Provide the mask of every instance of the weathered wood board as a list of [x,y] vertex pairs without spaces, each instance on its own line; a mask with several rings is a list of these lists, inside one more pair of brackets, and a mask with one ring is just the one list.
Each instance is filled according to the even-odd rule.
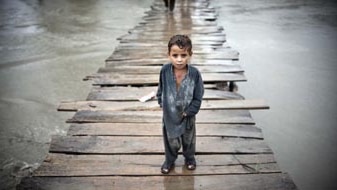
[[19,186],[17,190],[36,189],[61,190],[67,189],[78,190],[93,190],[91,189],[108,190],[114,189],[121,190],[137,190],[141,189],[154,190],[186,190],[197,189],[220,190],[244,190],[242,189],[257,190],[267,189],[270,190],[297,190],[296,186],[288,174],[280,173],[271,173],[269,174],[233,175],[220,175],[198,176],[159,176],[137,177],[114,176],[104,177],[71,177],[67,178],[63,177],[43,177],[25,178]]
[[[49,154],[44,163],[34,172],[33,176],[102,176],[106,175],[147,176],[160,175],[160,171],[159,169],[163,161],[164,157],[163,155],[76,155],[54,154]],[[204,175],[227,174],[272,173],[280,172],[280,170],[276,164],[272,154],[231,155],[221,155],[197,155],[196,159],[199,164],[197,169],[192,172],[184,168],[184,160],[181,155],[177,160],[174,169],[169,175]]]
[[[71,124],[68,131],[67,135],[78,136],[136,136],[162,136],[162,123],[84,123],[80,124]],[[247,125],[213,124],[197,124],[196,129],[196,135],[198,136],[229,137],[253,138],[258,139],[263,139],[263,137],[261,129],[253,125]]]
[[[200,20],[212,21],[216,20],[217,16],[215,15],[211,15],[212,13],[209,15],[197,15],[189,17],[185,17],[181,15],[163,15],[149,16],[143,17],[143,20],[148,21],[162,20],[168,18],[172,19],[187,20],[191,20],[191,18],[196,17]],[[172,29],[174,29],[173,27]]]
[[[164,51],[160,53],[143,52],[139,52],[136,54],[131,53],[127,54],[122,54],[118,52],[116,52],[109,57],[108,60],[111,61],[133,60],[143,59],[145,57],[149,59],[162,59],[167,58],[167,53],[168,52]],[[234,50],[228,49],[226,50],[224,49],[220,51],[222,52],[217,52],[206,54],[197,54],[193,55],[194,58],[208,60],[206,59],[226,60],[238,60],[239,56],[238,52]],[[215,43],[211,43],[211,45],[216,45],[219,43],[213,42]]]
[[[139,101],[123,101],[125,102],[117,101],[71,101],[67,102],[61,102],[58,108],[58,111],[68,111],[89,110],[93,110],[93,111],[97,110],[120,111],[160,111],[161,109],[156,101],[141,102]],[[269,109],[269,107],[264,100],[260,99],[254,100],[205,100],[202,102],[201,109],[204,110],[215,110],[236,109]]]
[[[198,12],[206,12],[212,13],[216,12],[216,8],[209,6],[209,2],[206,3],[192,6],[178,5],[177,4],[175,10],[185,11]],[[162,4],[158,3],[151,5],[151,10],[149,11],[144,12],[149,15],[158,14],[162,14],[166,12],[167,10],[167,8]],[[198,19],[198,17],[193,18],[196,20],[200,20],[202,19]],[[181,22],[181,20],[178,21]]]
[[[141,40],[153,41],[157,40],[161,40],[169,38],[172,36],[163,37],[162,35],[157,35],[141,34],[133,33],[135,34],[131,34],[121,37],[119,37],[118,40],[129,42]],[[215,41],[216,42],[220,42],[224,43],[226,40],[226,35],[215,35],[211,36],[197,35],[193,34],[189,36],[190,38],[193,43],[193,45],[198,44],[198,42],[202,42],[206,41],[207,42],[211,42]],[[147,24],[146,26],[148,26]],[[194,48],[193,49],[194,51]]]
[[[167,21],[163,20],[153,20],[149,21],[143,20],[145,21],[141,21],[137,24],[140,26],[149,27],[165,27],[166,24],[167,26]],[[217,23],[215,21],[199,20],[194,20],[193,23],[194,26],[217,26]],[[173,27],[191,23],[190,20],[182,20],[181,22],[177,23],[171,23]]]
[[[121,42],[121,44],[126,44],[125,46],[121,46],[121,48],[117,49],[113,52],[112,56],[120,56],[133,57],[137,56],[137,58],[141,58],[140,59],[144,57],[149,58],[160,58],[164,56],[167,56],[167,50],[168,52],[167,44],[160,47],[157,43],[158,48],[150,47],[144,47],[142,48],[138,46],[132,47],[128,46],[131,44],[145,44],[149,42],[149,41],[145,39],[143,40],[137,39],[139,40],[129,40]],[[213,41],[213,42],[200,41],[198,44],[193,43],[193,45],[201,46],[198,48],[194,47],[193,49],[193,53],[192,58],[196,58],[196,59],[201,56],[203,56],[207,58],[208,59],[212,59],[216,56],[220,58],[226,56],[233,56],[233,57],[238,55],[238,52],[230,48],[229,46],[215,47],[213,46],[217,46],[220,42],[222,45],[222,42]],[[152,41],[151,44],[153,43]]]
[[141,33],[147,34],[148,33],[154,33],[154,35],[166,35],[174,33],[189,34],[205,34],[222,32],[223,30],[223,28],[222,27],[214,26],[203,27],[201,26],[193,27],[185,25],[184,27],[174,27],[174,29],[167,30],[169,29],[165,28],[160,28],[156,27],[152,28],[144,27],[140,27],[134,28],[128,31],[132,34]]
[[[115,52],[122,51],[154,51],[155,48],[159,53],[166,52],[168,51],[168,49],[167,44],[161,43],[160,44],[151,42],[152,41],[143,42],[139,42],[131,41],[127,43],[121,43],[120,46],[116,47],[113,53]],[[218,46],[211,44],[206,44],[202,42],[198,44],[193,43],[193,53],[196,54],[205,54],[214,52],[216,50],[220,51],[223,49],[227,49],[232,48],[228,45],[223,43],[222,46]],[[171,36],[167,36],[167,40],[169,40]],[[143,44],[146,46],[139,46],[139,44]],[[149,46],[149,44],[153,45],[154,46]],[[194,57],[193,55],[192,58]]]
[[[74,116],[66,122],[73,123],[158,123],[162,122],[162,111],[102,111],[79,110],[81,111],[76,112]],[[255,124],[254,120],[253,120],[249,111],[245,110],[200,110],[198,114],[196,122],[199,123],[207,123],[230,124]]]
[[[99,100],[122,101],[138,101],[139,99],[140,98],[153,92],[155,93],[157,90],[157,86],[147,87],[100,87],[96,86],[98,87],[92,89],[87,98],[87,100]],[[209,89],[205,89],[203,100],[229,99],[243,99],[243,96],[235,92],[224,91],[218,90]]]
[[[161,66],[169,62],[168,58],[166,57],[167,58],[153,59],[148,59],[128,60],[111,60],[107,59],[106,62],[106,67],[114,67],[123,65],[142,66]],[[219,66],[224,66],[234,64],[238,62],[239,61],[229,60],[209,60],[203,59],[205,60],[200,59],[196,59],[192,58],[191,60],[191,64],[195,66],[201,65],[204,66],[210,66],[210,67],[218,65]]]
[[[130,66],[126,65],[122,66],[117,66],[113,67],[105,67],[99,68],[98,72],[96,73],[116,73],[135,74],[159,74],[162,67],[163,66]],[[202,65],[196,65],[195,67],[202,73],[223,73],[238,72],[242,72],[244,71],[240,65],[234,64],[229,64],[227,65],[216,65],[212,66]]]
[[[164,150],[162,137],[146,137],[112,136],[53,136],[49,151],[54,153],[101,154],[163,154]],[[265,141],[258,139],[253,139],[221,137],[199,137],[196,143],[197,150],[195,154],[251,154],[255,153],[259,154],[266,153],[273,153]]]
[[[114,51],[112,55],[109,58],[109,60],[130,60],[147,58],[154,59],[167,58],[167,50],[159,49],[150,49],[141,51],[129,49],[130,50],[124,50]],[[238,60],[239,53],[237,51],[233,50],[230,48],[224,48],[220,50],[201,51],[197,52],[195,52],[192,56],[193,58],[200,59],[206,59],[204,60],[212,59],[229,60],[227,59],[234,60]],[[200,43],[208,45],[217,45],[222,43],[220,42],[200,42]],[[139,40],[137,41],[133,41],[131,42],[137,43],[141,43],[147,41],[145,40]]]
[[[93,85],[109,86],[120,85],[158,85],[159,79],[159,78],[158,74],[146,74],[142,75],[130,74],[108,73],[103,73],[105,74],[96,75],[99,77],[91,79],[93,80]],[[203,79],[204,84],[214,83],[221,82],[226,82],[231,81],[238,82],[247,81],[247,80],[244,74],[239,72],[237,73],[203,73],[201,74]]]

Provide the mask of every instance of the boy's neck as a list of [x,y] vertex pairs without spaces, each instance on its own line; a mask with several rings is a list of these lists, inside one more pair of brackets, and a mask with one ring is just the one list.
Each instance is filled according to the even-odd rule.
[[187,67],[183,68],[185,69],[179,69],[179,70],[174,68],[174,70],[173,68],[174,73],[178,74],[181,73],[186,73],[187,71]]
[[178,74],[179,73],[187,73],[188,68],[187,64],[185,67],[181,69],[177,69],[173,67],[173,69],[174,73]]

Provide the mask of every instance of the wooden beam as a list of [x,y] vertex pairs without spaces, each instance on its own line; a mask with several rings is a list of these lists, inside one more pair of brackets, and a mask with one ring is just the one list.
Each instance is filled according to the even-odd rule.
[[[130,74],[108,73],[106,74],[101,74],[97,75],[97,78],[93,78],[93,85],[107,86],[122,85],[158,85],[159,78],[158,74],[148,74],[144,75]],[[248,81],[243,73],[201,73],[202,77],[205,84],[221,82],[228,82],[230,81],[237,82]]]
[[[80,124],[71,124],[68,131],[67,135],[78,136],[136,136],[162,136],[162,123],[84,123]],[[196,129],[196,135],[199,137],[213,136],[214,137],[235,137],[248,138],[263,139],[263,137],[261,129],[253,125],[241,125],[219,124],[197,124]]]
[[[110,61],[135,60],[147,58],[148,59],[167,59],[167,53],[168,52],[164,51],[160,53],[159,53],[143,52],[139,52],[135,54],[131,52],[126,54],[125,52],[124,54],[117,52],[113,53],[107,60]],[[238,60],[239,58],[239,54],[236,50],[226,49],[228,50],[224,49],[220,51],[222,52],[216,52],[204,54],[199,54],[193,55],[193,58],[198,59],[202,59],[206,60],[210,59],[223,60]],[[220,43],[212,42],[211,45],[218,45],[222,43]]]
[[234,175],[221,175],[199,176],[160,176],[138,177],[117,176],[99,177],[73,177],[69,178],[59,177],[28,177],[24,178],[17,188],[18,190],[35,189],[62,190],[60,189],[98,189],[102,190],[121,189],[136,190],[140,189],[157,190],[182,189],[186,190],[195,189],[230,190],[243,189],[259,190],[263,189],[282,190],[297,190],[296,186],[288,174],[282,173],[272,173],[268,174]]
[[[157,91],[157,86],[149,87],[103,87],[95,86],[88,95],[87,100],[98,100],[121,101],[138,101],[139,98],[146,95]],[[218,90],[209,89],[205,89],[203,100],[228,99],[243,99],[243,96],[235,92],[224,91]]]
[[[49,151],[55,153],[65,153],[88,154],[164,154],[164,149],[162,137],[146,137],[116,136],[53,136]],[[272,151],[266,143],[265,141],[257,139],[230,138],[220,137],[198,137],[196,144],[197,149],[196,154],[253,154],[272,153]]]
[[[144,59],[144,58],[136,60],[111,60],[107,59],[106,62],[106,67],[112,67],[129,65],[134,66],[161,66],[169,62],[167,56],[166,58],[154,59]],[[205,60],[207,59],[197,59],[193,58],[192,57],[191,62],[194,66],[202,65],[200,66],[216,66],[216,65],[220,66],[224,66],[229,65],[238,64],[238,61],[232,60],[227,60],[223,59],[221,60],[211,59]]]
[[[89,110],[93,110],[93,111],[97,110],[120,111],[160,111],[161,109],[158,104],[156,100],[152,101],[145,102],[135,101],[123,101],[125,102],[117,101],[75,101],[61,102],[58,108],[58,111],[68,111]],[[201,109],[204,110],[210,110],[233,109],[269,109],[269,107],[264,100],[261,99],[257,100],[205,100],[202,102]]]
[[[159,74],[162,67],[163,66],[131,66],[126,65],[126,66],[105,67],[100,68],[98,71],[99,74],[104,73],[115,73],[136,74]],[[216,65],[212,66],[206,65],[196,65],[195,67],[202,73],[223,73],[238,72],[242,72],[244,71],[240,65],[234,64],[229,64],[227,65]],[[92,75],[90,76],[96,76],[94,75],[96,74]]]
[[[72,119],[67,120],[68,123],[158,123],[162,122],[162,111],[100,111],[82,110],[77,112],[76,112]],[[198,114],[196,122],[199,123],[207,123],[230,124],[255,124],[255,123],[251,116],[249,111],[245,110],[200,110]]]
[[[147,176],[160,175],[160,167],[163,161],[163,155],[76,155],[54,154],[49,154],[46,159],[38,169],[34,171],[33,176],[109,176],[114,175],[123,176]],[[174,169],[169,175],[205,175],[228,174],[241,174],[264,173],[273,173],[280,172],[280,170],[276,164],[273,155],[269,154],[257,154],[253,155],[197,155],[196,158],[198,165],[197,169],[192,172],[184,168],[184,160],[181,156],[176,160]]]

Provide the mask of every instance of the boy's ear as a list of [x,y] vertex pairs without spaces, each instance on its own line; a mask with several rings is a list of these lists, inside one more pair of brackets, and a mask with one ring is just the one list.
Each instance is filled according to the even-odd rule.
[[191,49],[190,54],[191,57],[193,55],[193,51]]

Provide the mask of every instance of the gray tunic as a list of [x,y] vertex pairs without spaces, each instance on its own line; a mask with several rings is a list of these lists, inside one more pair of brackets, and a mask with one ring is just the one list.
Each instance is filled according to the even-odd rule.
[[[194,125],[195,120],[195,116],[198,112],[200,108],[204,92],[203,81],[200,72],[194,67],[188,64],[187,67],[188,68],[187,73],[185,77],[182,81],[180,85],[179,89],[177,89],[176,84],[176,79],[174,74],[173,67],[172,63],[168,63],[163,66],[160,72],[160,76],[157,94],[157,99],[160,106],[163,110],[163,123],[165,128],[167,132],[168,138],[176,138],[182,135],[189,126]],[[183,117],[182,114],[184,111],[187,115],[187,117]]]

